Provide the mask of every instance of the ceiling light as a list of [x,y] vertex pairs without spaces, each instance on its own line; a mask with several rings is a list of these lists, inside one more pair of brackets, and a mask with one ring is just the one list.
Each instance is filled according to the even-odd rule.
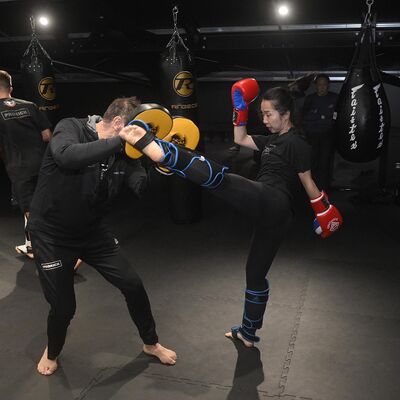
[[282,4],[278,6],[278,14],[281,16],[287,16],[289,13],[289,7],[286,5],[284,4]]
[[48,17],[46,16],[40,16],[38,19],[39,24],[42,26],[47,27],[49,25],[50,21]]

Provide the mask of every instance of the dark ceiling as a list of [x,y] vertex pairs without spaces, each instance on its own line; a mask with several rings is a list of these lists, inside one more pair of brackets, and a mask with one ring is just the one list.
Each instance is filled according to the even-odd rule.
[[[365,0],[287,0],[293,11],[287,19],[279,19],[274,10],[277,0],[244,0],[152,1],[92,0],[14,1],[0,0],[0,68],[9,70],[15,74],[19,72],[19,61],[30,40],[31,30],[29,16],[45,12],[53,18],[53,24],[45,29],[37,27],[40,41],[53,60],[111,73],[130,73],[149,78],[156,73],[160,55],[171,36],[173,24],[172,9],[174,5],[179,5],[178,27],[182,29],[182,35],[195,58],[199,79],[225,79],[245,72],[257,74],[268,79],[275,77],[293,78],[307,72],[330,71],[343,75],[349,66],[362,17],[367,9]],[[377,40],[376,49],[379,68],[396,75],[400,70],[400,0],[375,0],[371,10],[377,14]],[[58,73],[70,73],[78,70],[57,64]]]

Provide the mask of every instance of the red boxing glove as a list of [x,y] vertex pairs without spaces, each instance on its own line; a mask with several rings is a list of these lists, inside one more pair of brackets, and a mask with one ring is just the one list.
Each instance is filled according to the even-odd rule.
[[247,78],[237,82],[232,86],[231,93],[233,108],[233,125],[240,126],[246,125],[248,120],[248,105],[257,98],[260,90],[259,86],[257,82],[254,78]]
[[[322,238],[327,238],[334,232],[339,229],[343,222],[343,218],[340,213],[336,207],[330,204],[328,198],[324,192],[321,192],[321,194],[318,198],[310,200],[311,205],[315,213],[316,219],[315,217],[314,226],[316,233],[321,235]],[[315,224],[316,220],[318,224]]]

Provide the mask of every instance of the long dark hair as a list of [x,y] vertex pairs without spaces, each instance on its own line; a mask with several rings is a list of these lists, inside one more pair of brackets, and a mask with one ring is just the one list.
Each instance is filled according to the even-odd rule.
[[299,117],[296,102],[294,98],[289,90],[283,87],[275,87],[267,90],[262,96],[262,100],[271,101],[275,108],[279,113],[280,115],[284,115],[286,112],[290,112],[290,117],[289,119],[293,126],[297,128],[300,127]]

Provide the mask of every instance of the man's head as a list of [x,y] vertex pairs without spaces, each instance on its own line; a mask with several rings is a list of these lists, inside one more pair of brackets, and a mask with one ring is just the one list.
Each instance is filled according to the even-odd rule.
[[9,73],[3,70],[0,70],[0,92],[2,96],[0,97],[5,97],[10,95],[12,91],[12,79]]
[[316,91],[318,96],[323,96],[327,95],[329,90],[330,80],[329,76],[325,74],[318,74],[315,78],[314,83],[315,81]]
[[131,97],[123,98],[118,98],[113,101],[108,107],[106,111],[103,116],[103,121],[107,124],[111,124],[113,128],[118,133],[129,121],[133,119],[134,113],[137,106],[141,104],[140,100],[135,96]]

